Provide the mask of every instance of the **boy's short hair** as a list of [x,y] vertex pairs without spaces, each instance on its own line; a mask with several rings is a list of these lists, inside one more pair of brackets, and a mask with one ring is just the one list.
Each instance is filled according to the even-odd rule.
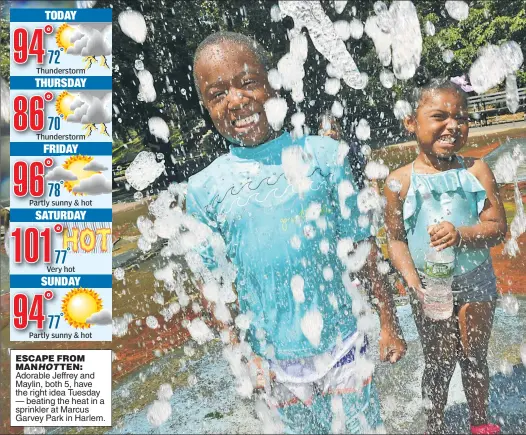
[[226,31],[221,31],[212,34],[207,37],[200,43],[195,52],[193,62],[193,74],[194,84],[199,98],[202,102],[202,96],[197,82],[198,78],[196,75],[195,68],[198,61],[203,50],[208,47],[226,41],[241,45],[249,49],[263,65],[267,72],[271,66],[271,58],[269,54],[262,45],[255,40],[245,35],[238,33]]

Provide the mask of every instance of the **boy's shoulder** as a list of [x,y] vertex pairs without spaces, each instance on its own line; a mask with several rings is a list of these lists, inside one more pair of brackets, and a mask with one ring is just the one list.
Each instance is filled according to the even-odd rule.
[[310,135],[305,137],[305,150],[308,152],[313,154],[321,167],[330,167],[337,166],[340,159],[338,158],[341,151],[344,151],[344,148],[340,148],[341,143],[329,137],[325,136]]
[[228,153],[217,158],[209,165],[197,173],[188,178],[188,189],[197,189],[205,187],[210,184],[216,184],[219,182],[224,181],[224,177],[228,175],[226,168],[231,161],[232,156]]
[[337,141],[327,136],[313,135],[305,136],[305,146],[311,148],[315,151],[322,152],[337,152],[338,147],[340,142]]

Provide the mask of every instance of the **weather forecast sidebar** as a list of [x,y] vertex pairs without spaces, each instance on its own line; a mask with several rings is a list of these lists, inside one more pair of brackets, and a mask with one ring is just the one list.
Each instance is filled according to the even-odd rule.
[[11,176],[9,249],[10,265],[10,341],[111,341],[112,337],[112,128],[112,60],[112,9],[10,9],[11,58],[10,101],[11,106],[10,153]]

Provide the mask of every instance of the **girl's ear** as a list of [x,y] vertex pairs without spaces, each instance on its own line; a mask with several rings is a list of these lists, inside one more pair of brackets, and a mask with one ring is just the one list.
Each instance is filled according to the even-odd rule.
[[403,123],[406,130],[410,133],[415,133],[416,129],[416,117],[413,115],[409,115],[411,116],[408,116],[403,119]]

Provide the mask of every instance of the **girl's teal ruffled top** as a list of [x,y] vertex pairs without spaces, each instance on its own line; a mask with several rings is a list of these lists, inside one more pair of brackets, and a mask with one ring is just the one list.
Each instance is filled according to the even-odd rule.
[[[444,221],[450,221],[455,227],[472,226],[480,222],[479,216],[483,209],[487,196],[485,190],[476,177],[466,169],[462,157],[457,157],[463,167],[434,174],[419,174],[414,171],[414,162],[412,170],[410,186],[403,207],[403,217],[409,247],[415,266],[418,270],[423,271],[425,254],[432,249],[430,245],[430,237],[427,231],[428,226]],[[486,261],[489,256],[489,249],[469,249],[462,247],[456,249],[456,263],[454,275],[461,275],[474,269]]]

